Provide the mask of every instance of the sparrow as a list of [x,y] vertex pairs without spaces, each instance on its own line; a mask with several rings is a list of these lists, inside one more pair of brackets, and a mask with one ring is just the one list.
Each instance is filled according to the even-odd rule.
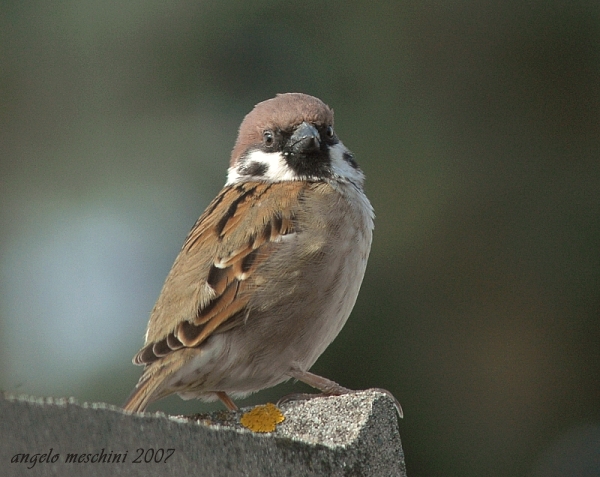
[[124,405],[125,411],[142,412],[152,402],[174,393],[185,399],[198,398],[207,401],[221,400],[229,410],[238,409],[233,400],[292,379],[302,381],[328,395],[344,394],[352,391],[328,379],[309,372],[310,368],[342,329],[355,303],[364,275],[371,246],[374,212],[363,190],[364,176],[355,159],[335,133],[333,110],[316,97],[298,93],[286,93],[260,103],[243,119],[231,157],[226,184],[191,229],[169,273],[149,319],[144,346],[133,359],[134,364],[144,366],[144,371],[136,387]]

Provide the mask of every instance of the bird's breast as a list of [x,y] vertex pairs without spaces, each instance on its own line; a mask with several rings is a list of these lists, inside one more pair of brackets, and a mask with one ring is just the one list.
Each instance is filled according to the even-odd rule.
[[277,352],[282,353],[306,368],[310,367],[341,330],[354,306],[364,274],[371,245],[373,222],[373,214],[370,204],[362,192],[351,184],[336,184],[318,183],[306,188],[295,213],[294,232],[277,244],[278,248],[256,273],[254,292],[249,304],[250,311],[246,326],[256,331],[258,339],[268,343],[279,343]]

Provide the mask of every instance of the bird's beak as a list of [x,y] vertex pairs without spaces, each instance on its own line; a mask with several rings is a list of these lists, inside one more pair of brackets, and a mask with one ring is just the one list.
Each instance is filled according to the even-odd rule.
[[302,122],[295,130],[289,141],[290,147],[293,152],[297,154],[305,154],[316,151],[320,149],[320,138],[318,130],[312,125],[306,122]]

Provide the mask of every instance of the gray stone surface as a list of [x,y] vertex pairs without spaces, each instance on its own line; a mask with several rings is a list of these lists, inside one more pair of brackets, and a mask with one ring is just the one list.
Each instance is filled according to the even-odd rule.
[[[199,420],[170,416],[161,413],[128,414],[116,407],[104,404],[78,404],[73,400],[0,395],[0,475],[7,476],[189,476],[406,476],[396,411],[392,402],[384,393],[366,391],[343,396],[291,402],[280,406],[286,418],[273,433],[261,434],[244,429],[238,422],[245,409],[237,413],[219,412],[199,416]],[[81,463],[66,463],[69,454],[76,454]],[[29,462],[15,463],[10,460],[23,458],[22,454],[29,454]],[[103,455],[102,460],[115,460],[120,453],[120,462],[92,462]],[[141,462],[133,463],[141,453]],[[37,453],[37,463],[31,461]],[[153,455],[152,462],[144,462]]]

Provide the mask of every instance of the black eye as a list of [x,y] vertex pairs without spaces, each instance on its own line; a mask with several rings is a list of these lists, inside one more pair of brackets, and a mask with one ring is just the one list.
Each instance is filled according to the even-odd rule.
[[334,131],[332,126],[328,126],[326,130],[326,133],[327,137],[332,138],[334,137]]
[[263,132],[263,141],[266,146],[272,146],[274,142],[274,135],[272,131],[271,130],[267,130]]

